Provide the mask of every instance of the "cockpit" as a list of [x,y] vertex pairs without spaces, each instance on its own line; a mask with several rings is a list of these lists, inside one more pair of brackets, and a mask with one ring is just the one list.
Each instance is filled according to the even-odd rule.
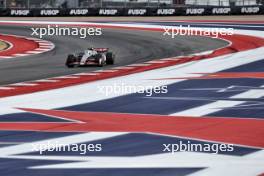
[[92,50],[85,50],[84,53],[86,56],[91,56],[97,54],[97,52]]

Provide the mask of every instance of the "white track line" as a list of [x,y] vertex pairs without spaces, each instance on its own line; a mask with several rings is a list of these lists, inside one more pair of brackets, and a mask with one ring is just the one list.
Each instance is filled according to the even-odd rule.
[[171,61],[180,60],[179,58],[163,58],[165,59],[159,59],[163,61],[163,60],[167,61]]
[[19,57],[28,56],[30,54],[13,54],[13,56]]
[[108,72],[112,73],[110,72],[115,72],[119,70],[97,70],[92,72],[98,73],[96,72],[101,73],[110,73]]
[[0,58],[6,59],[13,58],[12,56],[0,56]]
[[76,76],[60,76],[58,77],[53,78],[56,79],[77,79],[81,77]]
[[36,80],[32,82],[44,82],[45,84],[45,82],[49,83],[60,82],[60,80],[44,79],[40,80]]
[[43,52],[39,51],[28,51],[25,53],[30,54],[39,54]]
[[158,60],[154,61],[156,60],[152,61],[149,61],[144,63],[151,64],[155,64],[166,63],[168,61],[164,60],[166,61]]
[[0,90],[11,90],[15,88],[12,87],[0,87]]
[[144,64],[135,64],[127,65],[128,67],[132,66],[130,67],[139,67],[150,66],[152,64],[146,64],[142,63]]
[[11,86],[36,86],[39,84],[31,83],[16,83],[14,84],[9,85]]
[[100,73],[76,73],[78,74],[74,74],[72,75],[81,76],[91,76],[100,75]]
[[116,67],[112,69],[118,69],[116,70],[122,69],[120,70],[125,69],[123,70],[130,69],[134,69],[136,67],[132,67],[128,66],[130,67],[126,66],[119,66],[121,67]]

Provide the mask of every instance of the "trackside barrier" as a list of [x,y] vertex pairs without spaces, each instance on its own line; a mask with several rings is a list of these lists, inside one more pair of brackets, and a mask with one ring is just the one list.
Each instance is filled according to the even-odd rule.
[[264,4],[259,6],[241,6],[229,7],[225,6],[221,7],[206,6],[188,7],[184,7],[170,8],[166,7],[162,8],[86,8],[64,9],[6,9],[0,9],[0,16],[2,17],[7,16],[5,17],[16,16],[14,17],[23,16],[35,17],[56,16],[182,16],[205,15],[249,15],[264,14]]

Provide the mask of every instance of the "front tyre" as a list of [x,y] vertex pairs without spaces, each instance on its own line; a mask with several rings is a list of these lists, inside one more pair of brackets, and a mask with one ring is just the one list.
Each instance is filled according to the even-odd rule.
[[69,68],[73,68],[74,66],[75,59],[74,55],[68,55],[65,65]]

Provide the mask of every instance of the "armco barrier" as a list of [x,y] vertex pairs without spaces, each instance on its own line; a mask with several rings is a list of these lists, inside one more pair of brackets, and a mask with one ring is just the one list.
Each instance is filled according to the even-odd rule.
[[38,17],[53,16],[180,16],[203,15],[245,15],[264,14],[264,5],[260,6],[251,6],[221,7],[203,6],[191,7],[182,7],[170,8],[166,7],[162,8],[86,8],[64,9],[0,9],[0,16],[16,16],[14,17],[23,16],[34,16]]

